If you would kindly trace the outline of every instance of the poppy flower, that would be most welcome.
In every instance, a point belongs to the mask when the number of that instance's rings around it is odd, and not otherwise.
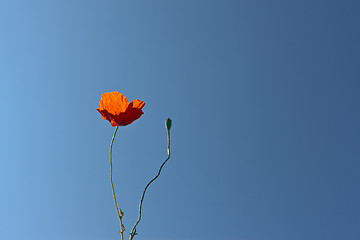
[[[96,109],[102,116],[102,118],[109,121],[113,127],[116,126],[125,126],[140,118],[143,114],[142,108],[144,107],[145,103],[137,99],[133,100],[130,104],[125,96],[118,92],[107,92],[102,94],[102,98],[99,102],[99,108]]]

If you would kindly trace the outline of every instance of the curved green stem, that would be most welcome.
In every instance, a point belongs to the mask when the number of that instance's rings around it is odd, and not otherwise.
[[[116,126],[115,131],[112,138],[110,146],[110,177],[112,190],[114,199],[115,205],[120,222],[120,229],[119,233],[121,234],[121,240],[123,240],[123,233],[125,229],[122,222],[122,217],[124,216],[124,212],[122,212],[122,210],[118,208],[115,192],[113,183],[112,174],[112,147],[118,128],[118,126]]]
[[[170,130],[171,124],[169,128],[167,125],[167,151],[168,155],[167,157],[160,167],[157,174],[146,186],[142,194],[139,207],[139,216],[137,221],[131,231],[130,236],[130,240],[132,240],[133,239],[136,234],[137,236],[136,228],[140,221],[142,216],[142,206],[145,194],[147,189],[150,185],[153,182],[158,178],[160,174],[162,169],[170,157]]]

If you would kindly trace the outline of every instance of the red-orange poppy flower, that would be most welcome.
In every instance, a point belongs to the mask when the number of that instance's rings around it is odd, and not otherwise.
[[[143,113],[142,109],[146,103],[137,99],[133,100],[130,104],[125,96],[118,92],[107,92],[102,94],[102,98],[99,102],[99,108],[96,109],[102,116],[102,118],[109,121],[113,127],[116,126],[125,126],[131,123],[141,117]]]

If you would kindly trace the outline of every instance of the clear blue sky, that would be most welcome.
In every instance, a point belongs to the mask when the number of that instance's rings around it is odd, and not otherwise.
[[[145,198],[142,221],[138,227],[138,240],[217,240],[221,239],[252,240],[360,240],[360,64],[359,1],[281,0],[212,1],[206,0],[116,0],[106,1],[72,0],[0,0],[0,100],[2,104],[0,146],[0,240],[120,240],[109,178],[109,145],[114,129],[96,110],[102,93],[108,91],[120,91],[131,101],[137,98],[146,102],[143,116],[131,125],[119,129],[114,145],[114,172],[119,205],[125,212],[125,226],[129,231],[136,219],[139,200],[146,182],[151,179],[166,156],[166,134],[164,122],[167,117],[173,118],[172,141],[172,156],[159,179],[150,188]]]

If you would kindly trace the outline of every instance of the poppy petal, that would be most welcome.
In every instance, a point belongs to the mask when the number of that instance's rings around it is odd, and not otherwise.
[[[118,92],[107,92],[103,94],[101,99],[99,103],[99,106],[101,110],[105,109],[110,113],[115,115],[116,114],[122,113],[125,112],[128,107],[129,103],[126,97],[120,93]]]
[[[145,104],[146,103],[137,99],[133,100],[129,105],[130,106],[133,108],[135,108],[142,109],[144,106]]]

